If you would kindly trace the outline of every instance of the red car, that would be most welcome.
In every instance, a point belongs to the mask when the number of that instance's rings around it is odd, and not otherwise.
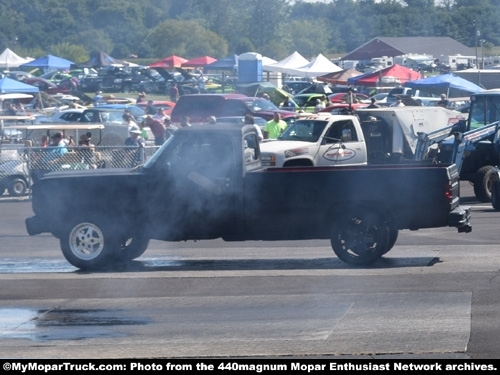
[[[349,104],[347,103],[333,103],[333,104],[320,111],[321,112],[326,112],[334,114],[345,114],[349,109]],[[354,111],[359,108],[365,108],[370,104],[362,103],[353,103],[350,108]]]
[[[164,109],[164,114],[170,116],[173,109],[176,103],[169,101],[153,101],[153,105],[157,111],[160,107]],[[141,103],[136,103],[137,106],[144,110],[146,110],[147,102],[139,102]]]
[[[66,79],[62,81],[58,84],[56,84],[46,79],[39,77],[32,77],[30,78],[25,78],[22,82],[27,84],[38,87],[40,91],[46,92],[47,94],[51,95],[59,93],[68,93],[72,91],[78,90],[78,80],[74,77]]]
[[[337,93],[328,95],[329,101],[333,103],[344,103],[346,102],[348,93],[342,92],[344,93]],[[356,97],[359,101],[369,103],[370,99],[368,95],[355,93],[357,94],[355,94]]]

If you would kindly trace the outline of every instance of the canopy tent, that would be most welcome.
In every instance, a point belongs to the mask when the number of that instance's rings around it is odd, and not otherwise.
[[[151,68],[175,68],[182,67],[182,65],[188,61],[187,59],[174,55],[172,55],[152,63],[152,64],[147,65]]]
[[[17,93],[39,93],[39,88],[35,86],[29,85],[19,81],[13,79],[7,78],[0,79],[0,94]]]
[[[306,65],[294,69],[290,69],[290,74],[308,78],[316,77],[335,72],[342,71],[342,68],[341,68],[332,62],[322,54],[319,54],[316,58]]]
[[[201,56],[196,58],[195,58],[182,63],[182,68],[189,67],[194,67],[192,68],[201,67],[205,67],[205,66],[214,62],[218,60],[214,58],[209,56]]]
[[[212,63],[205,66],[206,71],[207,70],[226,70],[234,72],[238,64],[238,57],[237,55],[233,55],[222,59],[220,59]]]
[[[49,54],[21,65],[19,67],[32,67],[50,70],[60,70],[69,69],[74,63],[71,61],[55,56]]]
[[[240,93],[250,97],[260,97],[263,93],[267,93],[270,97],[271,102],[278,106],[283,102],[286,97],[292,98],[292,95],[288,93],[271,82],[264,82],[246,83],[241,83],[236,85],[235,89],[237,93]]]
[[[389,84],[395,84],[402,85],[408,81],[417,80],[423,78],[420,73],[413,70],[397,64],[377,71],[364,74],[348,79],[348,85],[365,86],[375,87],[378,86],[383,86]]]
[[[14,53],[13,51],[8,48],[6,48],[0,55],[0,68],[9,70],[11,68],[17,68],[21,65],[29,62],[31,60],[23,58]]]
[[[290,55],[284,59],[272,64],[266,63],[265,65],[263,62],[263,70],[266,71],[283,73],[288,74],[294,74],[289,72],[289,70],[297,68],[304,66],[310,62],[306,59],[296,51]]]
[[[452,73],[406,82],[403,86],[415,89],[424,90],[428,92],[437,94],[446,93],[448,97],[462,97],[469,96],[473,93],[483,91],[483,88],[463,78],[459,77]]]
[[[277,63],[277,60],[275,60],[265,56],[262,56],[262,65],[263,67],[266,66]]]
[[[321,76],[317,77],[317,81],[326,82],[331,84],[342,85],[348,85],[348,79],[362,75],[363,73],[353,68],[349,68],[340,71],[331,73]]]
[[[126,66],[128,63],[125,61],[114,58],[102,51],[96,52],[91,55],[91,57],[88,61],[81,64],[76,64],[80,67],[87,67],[100,68],[106,66]]]

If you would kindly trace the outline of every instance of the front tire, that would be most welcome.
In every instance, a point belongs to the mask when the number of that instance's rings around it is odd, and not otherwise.
[[[10,182],[8,186],[8,191],[11,196],[19,197],[20,196],[24,196],[26,193],[28,186],[27,182],[22,178],[17,177],[19,178],[13,178]]]
[[[336,221],[331,242],[332,249],[339,259],[348,264],[359,266],[371,264],[380,258],[388,250],[391,238],[389,226],[379,215],[368,212],[359,212],[347,215],[343,218]]]
[[[81,219],[73,221],[67,225],[60,238],[60,246],[64,256],[69,263],[78,268],[85,270],[91,270],[106,267],[115,252],[119,247],[119,243],[113,234],[113,232],[104,220],[95,218]]]

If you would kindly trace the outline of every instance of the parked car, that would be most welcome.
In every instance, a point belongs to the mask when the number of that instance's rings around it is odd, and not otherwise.
[[[173,123],[180,123],[182,117],[189,116],[192,124],[201,123],[205,123],[210,116],[214,116],[217,118],[229,116],[244,116],[249,113],[255,117],[261,117],[267,120],[272,120],[274,112],[279,112],[283,119],[296,116],[295,112],[281,110],[270,101],[262,98],[254,97],[250,97],[240,94],[192,94],[181,96],[172,111],[171,117]]]
[[[307,88],[311,86],[311,82],[309,81],[284,81],[282,86],[283,90],[284,90],[292,94],[296,94],[302,90]]]
[[[125,109],[129,109],[134,116],[138,124],[144,119],[145,113],[142,109],[134,105],[127,105],[118,104],[114,105],[102,105],[95,107],[84,109],[80,118],[80,123],[95,123],[104,125],[101,136],[101,141],[100,145],[107,146],[123,146],[128,135],[128,126],[124,123],[123,116]],[[148,126],[145,129],[148,135],[147,140],[147,144],[154,142],[154,136]]]
[[[328,96],[329,101],[332,103],[345,103],[347,100],[348,93],[336,93]],[[369,103],[370,101],[369,96],[364,94],[356,93],[355,94],[356,98],[358,102],[362,102]]]
[[[34,86],[38,87],[40,91],[46,92],[47,94],[51,95],[59,93],[69,93],[73,91],[78,90],[79,86],[78,80],[74,77],[65,79],[58,84],[56,84],[46,79],[39,77],[31,77],[23,80],[24,83]]]
[[[47,124],[52,123],[56,124],[57,123],[75,123],[80,121],[80,118],[85,109],[81,108],[76,109],[68,109],[58,112],[54,113],[51,117],[42,117],[44,116],[39,117],[38,116],[34,123],[38,123],[42,124],[47,123]]]
[[[103,104],[96,107],[95,108],[109,109],[116,110],[120,110],[122,113],[126,111],[130,111],[136,120],[138,122],[139,122],[143,121],[145,116],[145,112],[142,108],[137,105],[123,104]]]
[[[307,112],[313,112],[315,111],[316,101],[318,98],[321,101],[325,99],[325,95],[323,94],[315,93],[311,93],[309,94],[300,94],[293,96],[293,100],[297,106],[296,110],[301,110]]]
[[[56,84],[68,78],[69,78],[73,77],[69,74],[58,71],[52,71],[44,74],[39,77],[43,78]]]
[[[159,108],[163,108],[164,112],[164,114],[169,115],[171,115],[171,113],[176,103],[169,101],[153,101],[153,105],[157,111]],[[143,110],[145,110],[147,105],[147,102],[140,102],[142,103],[137,103],[136,106],[137,106]]]
[[[7,71],[2,74],[3,77],[5,77],[16,80],[21,81],[22,81],[27,78],[31,78],[34,77],[33,75],[27,72],[23,71]]]

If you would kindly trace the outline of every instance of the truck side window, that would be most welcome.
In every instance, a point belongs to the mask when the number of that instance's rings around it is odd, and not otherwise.
[[[245,135],[243,142],[244,152],[244,160],[245,164],[248,164],[253,162],[257,160],[259,156],[258,154],[258,150],[257,146],[258,142],[256,134],[251,133],[253,134],[249,134]]]
[[[325,136],[325,143],[328,144],[338,143],[340,141],[345,142],[358,141],[357,136],[357,132],[356,134],[355,128],[351,120],[347,120],[343,121],[339,121],[334,123],[327,132]]]

